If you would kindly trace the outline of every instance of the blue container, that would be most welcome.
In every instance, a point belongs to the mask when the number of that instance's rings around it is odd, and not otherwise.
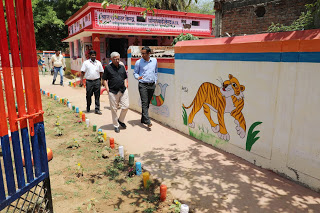
[[[68,100],[67,102],[67,106],[68,106],[70,102]]]
[[[42,89],[40,89],[41,94],[42,93]]]
[[[55,94],[54,99],[55,100],[57,100],[57,96]]]
[[[102,133],[102,129],[98,129],[98,134],[99,132]]]
[[[140,162],[136,162],[136,175],[140,176],[142,174],[141,163]]]
[[[79,113],[79,108],[77,106],[76,111],[76,113]]]
[[[47,94],[45,93],[47,92],[43,91],[43,95]]]

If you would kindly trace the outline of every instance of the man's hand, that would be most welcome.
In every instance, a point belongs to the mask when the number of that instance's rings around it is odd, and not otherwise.
[[[139,80],[143,79],[143,76],[139,76],[138,79]]]
[[[66,67],[64,67],[63,69],[65,72],[66,68]]]
[[[80,81],[79,86],[82,87],[83,85],[83,81]]]

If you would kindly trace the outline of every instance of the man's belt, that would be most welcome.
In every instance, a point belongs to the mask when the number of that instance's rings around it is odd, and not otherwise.
[[[148,83],[143,82],[139,82],[139,83],[150,86],[154,85],[154,82]]]
[[[92,82],[95,81],[100,80],[100,78],[93,80],[86,79],[86,81]]]

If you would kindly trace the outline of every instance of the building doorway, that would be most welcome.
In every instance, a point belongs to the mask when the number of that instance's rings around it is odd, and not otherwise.
[[[120,55],[121,61],[126,65],[127,58],[128,40],[129,39],[123,38],[106,38],[106,41],[108,45],[106,56],[109,60],[110,58],[110,54],[113,52],[118,52]]]
[[[154,39],[151,40],[147,39],[143,39],[142,42],[142,46],[158,46],[158,40]]]

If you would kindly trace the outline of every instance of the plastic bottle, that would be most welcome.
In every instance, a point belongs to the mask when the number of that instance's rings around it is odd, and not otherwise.
[[[180,213],[188,213],[189,212],[189,208],[188,205],[184,204],[182,204],[180,209]]]
[[[123,146],[119,146],[119,153],[120,157],[124,158],[124,147]]]

